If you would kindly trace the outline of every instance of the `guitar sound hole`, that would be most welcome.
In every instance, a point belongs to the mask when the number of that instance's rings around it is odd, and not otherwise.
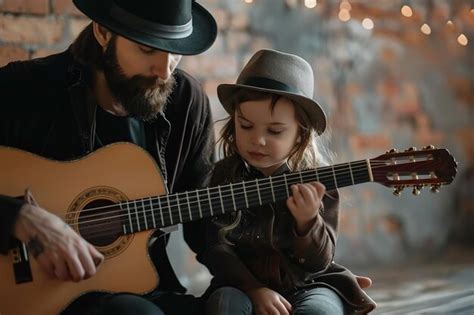
[[[116,240],[119,236],[123,235],[122,224],[122,213],[119,207],[115,205],[115,203],[109,200],[95,200],[87,205],[81,212],[79,218],[79,229],[80,233],[87,241],[96,246],[104,246],[110,244]]]

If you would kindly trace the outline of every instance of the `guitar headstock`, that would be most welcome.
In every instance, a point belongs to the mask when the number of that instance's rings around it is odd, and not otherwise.
[[[413,147],[408,149],[403,152],[399,152],[393,149],[375,158],[370,160],[372,174],[374,181],[389,187],[394,187],[394,195],[399,195],[404,188],[409,187],[413,187],[413,194],[418,195],[423,187],[430,186],[432,192],[438,192],[442,185],[450,184],[453,180],[457,172],[457,163],[452,155],[445,149],[437,149],[433,146],[428,146],[420,150]]]

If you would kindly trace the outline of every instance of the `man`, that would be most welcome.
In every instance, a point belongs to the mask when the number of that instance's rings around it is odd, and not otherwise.
[[[12,63],[0,69],[0,145],[19,148],[51,159],[62,160],[76,159],[108,144],[120,141],[132,142],[147,150],[159,165],[169,192],[182,191],[206,186],[213,160],[214,144],[211,114],[207,97],[198,84],[191,76],[176,68],[182,55],[196,55],[208,49],[214,41],[217,33],[216,21],[203,7],[191,0],[156,1],[138,0],[74,0],[74,4],[93,21],[78,37],[66,52],[39,59]],[[6,254],[14,237],[27,244],[30,253],[49,277],[55,279],[79,282],[94,276],[99,269],[104,256],[58,217],[35,204],[34,192],[25,194],[24,200],[15,199],[10,196],[0,196],[0,253]],[[156,262],[160,275],[159,290],[145,297],[128,294],[84,295],[64,311],[68,314],[192,314],[197,309],[192,298],[173,292],[183,292],[184,288],[179,283],[168,261],[165,250],[167,238],[160,237],[152,246],[150,253]],[[193,250],[198,249],[198,236],[193,226],[184,226],[185,238]]]

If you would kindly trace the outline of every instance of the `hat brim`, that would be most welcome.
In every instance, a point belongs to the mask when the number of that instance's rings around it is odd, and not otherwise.
[[[93,1],[87,0],[73,0],[76,7],[92,20],[102,25],[115,33],[140,44],[164,51],[184,55],[195,55],[206,51],[215,41],[217,34],[217,26],[215,20],[209,12],[197,3],[193,1],[192,8],[193,30],[192,34],[187,37],[180,39],[167,39],[156,37],[146,33],[141,32],[139,28],[133,28],[114,18],[110,14],[110,10],[111,0],[97,0]]]
[[[238,84],[222,84],[217,87],[217,92],[219,100],[227,112],[232,115],[234,110],[233,106],[234,102],[234,97],[239,89],[244,89],[262,92],[266,92],[283,96],[302,106],[303,109],[307,114],[310,120],[312,126],[316,131],[318,135],[322,134],[326,128],[326,116],[321,106],[315,101],[301,95],[274,89],[257,87],[248,85]]]

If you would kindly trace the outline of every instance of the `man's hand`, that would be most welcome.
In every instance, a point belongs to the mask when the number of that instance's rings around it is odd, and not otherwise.
[[[248,295],[252,301],[254,309],[256,315],[287,315],[291,314],[292,308],[291,304],[283,297],[278,293],[270,289],[265,287],[260,287],[262,288],[253,289],[247,292]]]
[[[89,278],[95,274],[98,266],[102,263],[104,257],[98,250],[76,233],[73,229],[57,216],[39,207],[30,196],[30,201],[25,204],[19,212],[13,232],[14,236],[26,244],[29,250],[30,254],[34,256],[42,269],[47,273],[50,278],[56,278],[65,281],[73,281],[77,282]]]

